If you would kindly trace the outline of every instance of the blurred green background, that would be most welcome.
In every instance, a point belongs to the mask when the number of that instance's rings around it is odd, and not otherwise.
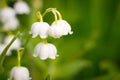
[[[22,42],[22,46],[25,46],[25,51],[22,57],[22,59],[21,64],[29,69],[32,80],[45,80],[45,76],[49,78],[49,76],[54,80],[120,80],[120,0],[25,0],[28,4],[32,12],[28,15],[17,15],[17,19],[18,18],[20,22],[20,26],[17,30],[12,33],[14,33],[18,30],[23,31],[22,36],[21,34],[20,38]],[[37,21],[36,14],[36,12],[39,10],[42,14],[45,10],[46,9],[52,7],[59,9],[58,10],[62,15],[63,19],[69,22],[72,28],[73,34],[71,35],[65,36],[58,39],[48,38],[48,42],[55,44],[57,48],[59,56],[55,60],[51,60],[49,59],[45,61],[42,61],[42,60],[38,58],[34,58],[32,55],[34,50],[35,45],[37,45],[41,40],[39,37],[32,39],[30,34],[29,36],[28,32],[30,31],[31,26],[33,22]],[[16,51],[12,51],[12,56],[8,56],[6,57],[3,65],[4,69],[2,68],[0,72],[0,80],[6,80],[9,76],[10,71],[17,63],[17,56]],[[48,22],[50,25],[54,20],[54,16],[50,13],[44,17],[44,21]],[[8,5],[12,7],[16,1],[17,0],[7,0]],[[6,32],[0,32],[0,37],[6,35]],[[28,41],[27,45],[25,45],[26,41]]]

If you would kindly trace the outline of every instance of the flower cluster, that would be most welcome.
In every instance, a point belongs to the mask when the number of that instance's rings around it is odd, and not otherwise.
[[[14,30],[19,26],[19,22],[16,16],[16,14],[29,14],[30,10],[27,4],[25,3],[27,2],[25,2],[21,0],[21,1],[16,2],[14,6],[14,8],[8,7],[7,5],[3,7],[0,11],[0,20],[3,25],[3,30],[8,30],[6,31],[10,30]]]
[[[3,0],[2,2],[4,6],[2,6],[2,8],[0,10],[0,23],[2,23],[2,26],[0,30],[7,33],[9,35],[7,36],[3,39],[3,43],[0,43],[0,56],[1,54],[0,59],[4,54],[3,50],[10,44],[12,40],[16,38],[14,41],[10,46],[6,53],[4,53],[8,56],[12,55],[11,54],[12,49],[13,50],[17,50],[20,49],[21,45],[21,42],[19,38],[17,38],[16,37],[14,38],[14,36],[12,33],[12,31],[16,30],[18,28],[19,24],[19,20],[18,20],[16,15],[18,14],[22,15],[20,14],[29,14],[30,12],[30,10],[26,2],[22,1],[23,0],[19,0],[14,4],[13,8],[8,6],[7,6],[6,2],[7,4],[6,0]],[[10,78],[7,80],[30,80],[29,73],[28,69],[26,67],[22,67],[20,64],[20,52],[18,52],[18,66],[13,67],[10,73]]]
[[[30,34],[32,34],[32,38],[34,38],[38,36],[43,39],[43,42],[41,42],[35,47],[33,56],[36,56],[34,57],[38,56],[43,60],[47,59],[48,58],[53,59],[57,58],[55,57],[59,55],[57,55],[57,50],[55,46],[53,44],[47,43],[47,42],[46,38],[49,36],[53,37],[54,38],[59,38],[65,35],[72,34],[73,32],[71,31],[71,27],[67,21],[63,20],[62,19],[61,15],[58,10],[57,10],[53,8],[50,8],[46,10],[45,13],[44,12],[42,16],[40,12],[38,12],[38,13],[40,21],[41,22],[37,22],[33,23],[31,29]],[[43,22],[43,17],[47,12],[51,12],[50,11],[54,14],[55,18],[55,21],[51,24],[53,25],[49,25],[47,22]],[[59,20],[58,18],[59,16]],[[45,39],[46,41],[44,41]]]
[[[25,2],[21,0],[19,1],[18,1],[15,3],[13,8],[8,6],[7,5],[5,1],[4,0],[5,7],[4,5],[2,9],[0,9],[0,22],[1,22],[3,26],[0,28],[4,29],[2,30],[8,32],[12,30],[12,31],[17,29],[19,25],[19,22],[16,16],[16,14],[29,14],[30,12],[30,10],[26,2]],[[12,44],[7,52],[7,55],[10,55],[11,54],[11,50],[15,50],[19,49],[21,45],[21,41],[17,38],[13,44]],[[10,42],[14,36],[13,34],[9,36],[7,36],[4,40],[4,42],[0,44],[0,55],[4,49]]]
[[[47,40],[48,36],[52,37],[56,39],[57,38],[59,38],[66,35],[74,33],[71,31],[71,27],[68,22],[62,19],[61,15],[58,10],[57,10],[53,8],[48,8],[50,9],[47,9],[43,15],[39,12],[38,11],[37,15],[40,20],[40,22],[36,22],[32,24],[31,28],[30,33],[32,36],[32,38],[38,37],[39,35],[42,40],[42,42],[38,43],[35,47],[33,56],[35,57],[39,56],[42,60],[45,60],[49,58],[51,59],[55,59],[58,55],[57,54],[57,48],[52,44],[47,42]],[[18,58],[18,66],[14,66],[10,72],[10,78],[7,80],[28,80],[32,79],[30,77],[29,71],[26,67],[22,66],[21,65],[21,53],[22,53],[24,48],[21,48],[20,50],[21,43],[18,37],[10,46],[7,52],[7,55],[9,55],[11,54],[11,50],[15,49],[15,50],[17,49],[18,56],[17,60]],[[15,27],[14,23],[15,22],[17,22],[12,19],[15,19],[13,18],[17,19],[15,15],[17,14],[15,13],[21,14],[25,14],[23,13],[28,14],[29,12],[28,8],[29,9],[25,3],[20,1],[20,2],[15,3],[15,7],[14,5],[15,11],[11,8],[7,7],[5,8],[7,9],[5,9],[0,12],[0,16],[2,16],[1,19],[2,22],[6,24],[7,22],[9,23],[6,25],[12,26],[12,27],[8,28],[13,30],[15,29]],[[51,12],[50,11],[54,14],[55,18],[55,21],[50,25],[46,22],[43,21],[43,17],[47,12]],[[13,41],[16,37],[13,39],[14,35],[9,35],[11,36],[7,36],[3,42],[3,44],[0,44],[0,54],[2,53],[4,48],[11,42],[12,39]],[[6,13],[7,11],[11,13],[10,14]],[[21,9],[24,7],[26,7],[26,9]],[[9,29],[7,28],[9,26],[3,28]],[[10,21],[15,21],[14,22],[10,22]]]

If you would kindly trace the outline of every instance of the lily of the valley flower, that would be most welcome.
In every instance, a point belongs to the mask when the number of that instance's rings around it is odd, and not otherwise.
[[[29,6],[28,6],[26,2],[22,1],[19,1],[15,3],[14,8],[17,14],[29,14],[30,12]]]
[[[12,18],[10,19],[9,20],[9,21],[3,24],[3,29],[6,30],[14,30],[18,27],[19,23],[18,19],[16,18]]]
[[[9,7],[4,7],[6,8],[1,9],[0,14],[0,19],[2,23],[5,23],[9,21],[9,19],[14,18],[15,17],[15,13],[14,9],[13,9]]]
[[[16,67],[13,67],[10,73],[10,79],[8,80],[30,80],[29,73],[28,69],[25,67],[20,67],[14,66]]]
[[[6,30],[14,30],[18,27],[19,23],[18,18],[17,20],[16,15],[14,9],[13,9],[9,7],[7,7],[3,8],[0,12],[0,20],[3,24],[3,29]]]
[[[64,20],[56,20],[58,21],[54,21],[51,26],[49,30],[49,35],[54,38],[59,38],[64,35],[72,34],[73,32],[71,30],[71,26],[68,24],[69,23]]]
[[[42,38],[47,38],[48,34],[48,31],[50,27],[48,23],[44,22],[35,22],[34,24],[33,22],[31,29],[30,34],[34,35],[32,37],[34,38],[38,36],[38,35]]]
[[[48,58],[53,59],[55,59],[57,55],[57,51],[56,47],[52,44],[48,43],[41,43],[43,42],[40,43],[35,47],[33,56],[35,57],[39,56],[42,60],[44,60]]]

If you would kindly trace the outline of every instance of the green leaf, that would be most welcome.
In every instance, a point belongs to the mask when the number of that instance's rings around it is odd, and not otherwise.
[[[2,53],[0,57],[0,65],[2,65],[4,61],[6,54],[9,48],[19,35],[20,33],[21,32],[17,32],[17,33],[11,41],[5,48]]]

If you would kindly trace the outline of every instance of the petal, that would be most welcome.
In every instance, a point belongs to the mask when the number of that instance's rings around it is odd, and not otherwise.
[[[64,35],[68,35],[69,31],[71,34],[71,27],[67,21],[63,20],[58,20],[58,25],[62,26],[64,30]]]
[[[49,58],[51,59],[55,59],[57,54],[57,50],[56,47],[52,44],[48,44],[49,50]]]
[[[71,26],[64,20],[59,20],[58,19],[57,24],[54,22],[53,22],[49,31],[49,35],[55,38],[59,38],[64,35],[68,35],[69,34],[67,33],[72,34],[71,30]]]
[[[46,60],[48,57],[49,49],[47,45],[45,43],[41,48],[40,54],[39,55],[42,60]]]
[[[62,36],[63,32],[63,31],[60,27],[56,25],[52,25],[49,30],[49,35],[54,38],[60,38]]]
[[[35,22],[34,24],[33,22],[30,33],[34,36],[31,37],[34,38],[38,36],[39,34],[39,28],[40,22]]]
[[[23,67],[14,67],[11,72],[11,77],[9,78],[12,78],[16,80],[29,80],[29,72],[27,68]]]
[[[69,34],[73,34],[73,31],[70,31]]]
[[[39,34],[36,33],[34,34],[33,34],[32,38],[38,37],[36,36]]]
[[[17,67],[13,67],[10,73],[10,80],[12,80],[14,77],[15,72],[14,74],[15,70],[16,72]]]
[[[41,38],[47,38],[48,34],[49,27],[50,27],[48,23],[44,22],[36,22],[34,23],[33,24],[30,32],[33,36],[33,38],[37,36],[38,35],[40,35]]]
[[[15,17],[15,13],[14,9],[13,9],[9,7],[6,7],[2,9],[0,13],[1,22],[4,23],[8,22],[9,20],[10,19]]]
[[[17,18],[16,17],[12,17],[14,18],[10,18],[7,22],[6,20],[6,23],[3,24],[3,29],[6,30],[14,30],[19,26],[19,22]]]
[[[48,31],[50,27],[48,23],[44,22],[40,22],[39,29],[40,27],[39,31],[40,29],[39,34],[41,38],[47,38],[48,34]]]
[[[34,52],[33,56],[36,57],[40,54],[41,48],[43,45],[43,43],[38,43],[40,44],[37,44],[34,50]]]
[[[49,31],[49,35],[52,37],[57,38],[59,38],[64,35],[72,34],[74,32],[71,31],[71,27],[68,23],[67,21],[63,20],[59,20],[58,19],[57,24],[54,22],[53,22]]]

